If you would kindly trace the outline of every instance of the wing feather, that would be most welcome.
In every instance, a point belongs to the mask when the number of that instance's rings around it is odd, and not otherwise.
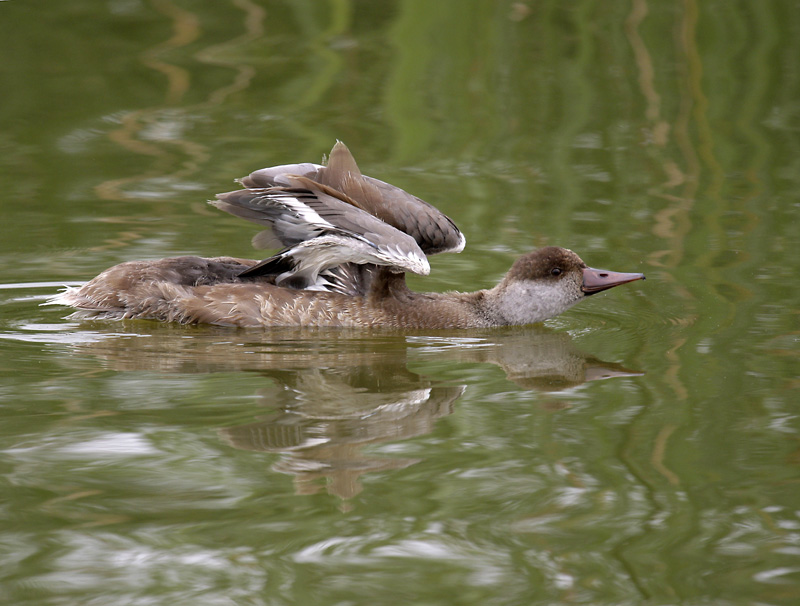
[[[252,239],[256,248],[284,248],[280,252],[244,272],[241,276],[273,275],[278,283],[300,288],[358,292],[364,286],[357,281],[365,280],[381,267],[399,272],[408,271],[424,275],[431,271],[426,256],[441,252],[458,252],[464,248],[464,236],[448,217],[423,200],[385,182],[362,175],[348,148],[338,141],[332,150],[327,166],[310,163],[290,164],[261,169],[240,180],[246,189],[219,194],[211,204],[226,212],[267,227]],[[375,267],[370,271],[340,269],[359,267]]]

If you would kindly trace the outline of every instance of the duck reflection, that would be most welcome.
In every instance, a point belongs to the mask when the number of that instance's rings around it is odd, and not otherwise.
[[[271,380],[258,394],[258,404],[266,410],[254,423],[221,429],[220,436],[234,448],[257,452],[279,453],[281,457],[273,466],[273,470],[294,476],[297,493],[312,494],[321,489],[320,479],[325,479],[328,493],[349,500],[363,489],[359,478],[366,473],[407,467],[419,461],[413,458],[370,456],[363,447],[405,440],[430,433],[438,419],[451,414],[467,386],[457,381],[446,381],[409,369],[409,362],[417,369],[432,364],[493,364],[502,368],[508,378],[522,388],[551,392],[574,387],[588,381],[641,374],[613,363],[606,363],[578,351],[568,334],[536,326],[475,334],[465,339],[462,333],[419,336],[310,331],[248,332],[180,331],[180,337],[159,327],[143,338],[110,338],[77,345],[76,349],[97,357],[116,371],[149,370],[160,372],[212,372],[253,371]]]
[[[416,463],[418,459],[373,457],[362,452],[364,446],[403,440],[430,433],[437,419],[452,413],[454,403],[464,391],[464,385],[439,385],[399,366],[358,367],[353,372],[330,369],[311,368],[293,373],[269,373],[276,382],[274,388],[261,392],[261,404],[274,410],[255,423],[221,430],[221,434],[231,446],[245,450],[282,453],[283,457],[272,467],[276,471],[294,475],[298,494],[312,494],[321,488],[316,479],[325,478],[328,492],[344,499],[352,498],[362,490],[359,478],[363,473],[403,468]],[[363,376],[365,371],[375,373],[368,377]]]

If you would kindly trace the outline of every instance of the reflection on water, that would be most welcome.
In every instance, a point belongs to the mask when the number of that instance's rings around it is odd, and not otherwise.
[[[418,463],[417,459],[374,457],[362,452],[364,447],[418,437],[430,433],[437,420],[452,413],[467,385],[433,379],[409,370],[409,362],[435,358],[441,363],[497,364],[509,379],[524,389],[559,391],[595,380],[642,375],[615,363],[604,363],[577,350],[568,334],[535,327],[523,327],[470,336],[411,337],[316,329],[229,333],[212,329],[193,331],[176,338],[184,329],[157,326],[143,333],[149,322],[134,322],[138,332],[125,335],[81,330],[58,333],[39,324],[21,326],[19,330],[2,335],[6,339],[64,345],[69,344],[73,355],[94,357],[104,368],[119,372],[150,371],[161,373],[251,372],[270,381],[268,386],[257,390],[253,404],[271,411],[258,417],[258,422],[219,429],[224,439],[234,448],[283,454],[273,470],[294,475],[297,493],[314,494],[319,488],[318,479],[325,478],[327,492],[347,500],[363,490],[359,478],[364,473],[402,468]]]

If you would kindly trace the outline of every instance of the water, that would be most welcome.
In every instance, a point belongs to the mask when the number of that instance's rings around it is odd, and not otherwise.
[[[791,2],[394,2],[271,2],[77,1],[57,5],[0,1],[2,55],[0,281],[0,602],[23,606],[155,604],[796,604],[800,599],[800,479],[798,326],[800,15]],[[63,284],[81,283],[117,261],[185,254],[250,256],[253,227],[204,204],[255,167],[320,159],[337,137],[348,144],[365,173],[404,187],[446,211],[467,235],[466,251],[433,259],[431,276],[411,280],[417,290],[475,289],[493,285],[518,255],[546,243],[572,247],[592,266],[647,273],[648,279],[597,296],[542,326],[490,331],[372,332],[317,330],[243,330],[65,319],[65,309],[39,306]]]

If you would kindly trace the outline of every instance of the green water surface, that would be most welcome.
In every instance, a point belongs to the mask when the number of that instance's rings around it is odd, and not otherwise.
[[[379,1],[0,0],[0,599],[13,606],[446,605],[796,605],[800,601],[800,9],[791,0],[628,0],[429,0]],[[66,320],[66,309],[39,306],[63,284],[81,283],[119,261],[186,254],[249,256],[256,227],[217,211],[205,201],[237,186],[232,180],[266,165],[319,160],[337,138],[348,144],[365,173],[401,186],[447,212],[468,237],[464,253],[434,257],[430,277],[410,279],[417,290],[477,289],[493,285],[519,254],[550,243],[574,249],[592,266],[647,273],[647,279],[603,293],[541,326],[488,331],[374,332],[315,330],[254,330]]]

